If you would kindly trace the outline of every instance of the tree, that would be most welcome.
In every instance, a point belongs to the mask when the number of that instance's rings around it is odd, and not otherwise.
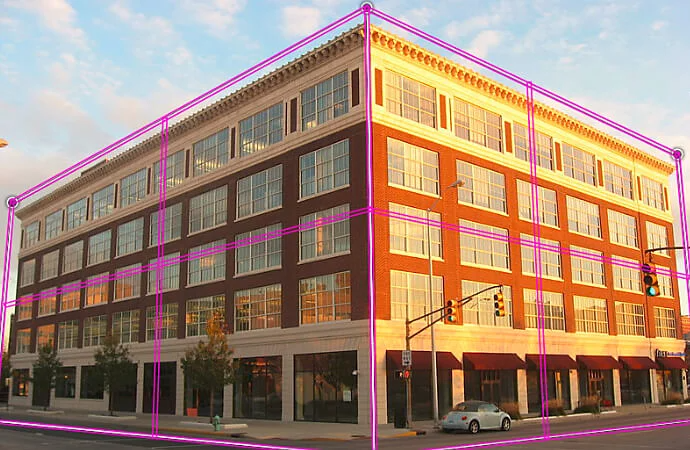
[[[57,371],[62,367],[62,363],[57,357],[56,351],[53,347],[52,342],[40,347],[37,361],[33,363],[33,377],[29,379],[43,396],[44,404],[43,403],[44,411],[50,406],[50,395],[51,389],[55,387],[55,383]]]
[[[187,350],[181,361],[184,373],[191,383],[201,389],[210,390],[210,421],[212,422],[214,414],[213,408],[215,391],[222,391],[225,386],[235,382],[235,368],[233,362],[233,350],[228,346],[222,315],[215,312],[212,317],[208,320],[206,329],[208,337],[208,342],[202,340],[194,347]]]
[[[128,348],[124,347],[115,336],[107,336],[101,346],[97,350],[94,355],[95,363],[95,371],[103,382],[103,387],[104,391],[109,393],[108,412],[113,417],[113,401],[116,392],[122,389],[128,382],[127,378],[131,370],[133,363],[130,357]]]

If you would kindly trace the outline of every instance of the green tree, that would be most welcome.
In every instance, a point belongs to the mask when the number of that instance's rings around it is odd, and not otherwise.
[[[109,393],[109,397],[108,410],[110,415],[114,416],[113,407],[113,402],[116,392],[120,391],[128,382],[128,377],[131,372],[133,363],[130,357],[129,349],[120,344],[116,336],[107,336],[102,344],[97,350],[94,355],[95,363],[95,371],[102,382],[104,391]]]
[[[53,347],[52,342],[40,347],[37,361],[33,363],[33,376],[30,380],[42,395],[43,399],[43,406],[45,411],[50,405],[50,395],[51,389],[55,387],[56,375],[57,371],[62,367],[62,362],[58,359],[56,351]],[[37,392],[35,389],[35,396]]]
[[[214,416],[214,397],[216,390],[221,392],[226,385],[234,383],[236,373],[233,361],[233,351],[227,343],[222,315],[216,313],[208,320],[206,329],[209,341],[200,340],[195,347],[187,350],[181,361],[183,372],[193,386],[210,392],[210,419],[211,423]]]

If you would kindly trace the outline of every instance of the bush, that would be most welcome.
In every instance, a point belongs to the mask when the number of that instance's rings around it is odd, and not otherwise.
[[[690,403],[690,397],[689,397],[685,399],[684,402],[684,403],[688,404],[686,403]]]
[[[584,397],[580,399],[579,406],[575,409],[574,413],[591,413],[596,414],[600,413],[600,401],[599,397],[593,396],[588,397]]]
[[[566,414],[563,404],[563,400],[553,399],[548,401],[548,416],[565,416]]]
[[[662,405],[681,404],[683,403],[683,398],[681,394],[678,392],[672,391],[667,394],[666,399],[661,402]]]
[[[516,401],[511,403],[501,403],[500,408],[508,414],[510,415],[511,419],[516,420],[520,420],[522,419],[521,415],[519,411],[519,405]]]

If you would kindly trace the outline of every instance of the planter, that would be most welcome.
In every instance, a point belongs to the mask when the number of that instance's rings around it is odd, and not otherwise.
[[[190,417],[197,417],[198,415],[198,409],[196,408],[187,408],[186,413],[187,413],[186,415]]]

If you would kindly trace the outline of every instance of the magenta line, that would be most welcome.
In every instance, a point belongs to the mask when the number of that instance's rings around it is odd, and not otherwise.
[[[689,239],[690,232],[688,224],[688,219],[686,206],[685,189],[683,169],[681,158],[676,158],[675,162],[676,166],[676,173],[678,189],[678,195],[681,223],[681,232],[684,262],[686,275],[688,274],[685,279],[686,289],[686,295],[688,299],[688,306],[690,309],[690,237]]]
[[[374,202],[373,179],[373,144],[372,121],[371,86],[371,15],[372,8],[371,4],[362,4],[362,9],[364,16],[364,61],[365,95],[366,158],[367,199],[368,210],[367,219],[368,249],[369,320],[370,360],[370,418],[372,438],[372,449],[376,450],[378,446],[378,412],[377,395],[376,322],[376,307],[374,261],[374,241],[373,212]]]
[[[8,213],[6,229],[6,234],[5,249],[3,261],[3,271],[2,288],[0,292],[0,320],[0,369],[2,366],[2,360],[4,347],[6,315],[10,273],[12,250],[12,240],[14,225],[14,214],[16,203],[15,206],[8,205]]]
[[[183,442],[205,444],[217,446],[263,449],[274,450],[312,450],[295,447],[267,445],[242,442],[180,436],[172,435],[158,435],[152,438],[149,434],[138,432],[131,432],[116,430],[87,427],[82,427],[19,421],[13,420],[0,420],[0,425],[13,427],[43,429],[65,431],[80,433],[99,435],[105,435],[172,442]]]

